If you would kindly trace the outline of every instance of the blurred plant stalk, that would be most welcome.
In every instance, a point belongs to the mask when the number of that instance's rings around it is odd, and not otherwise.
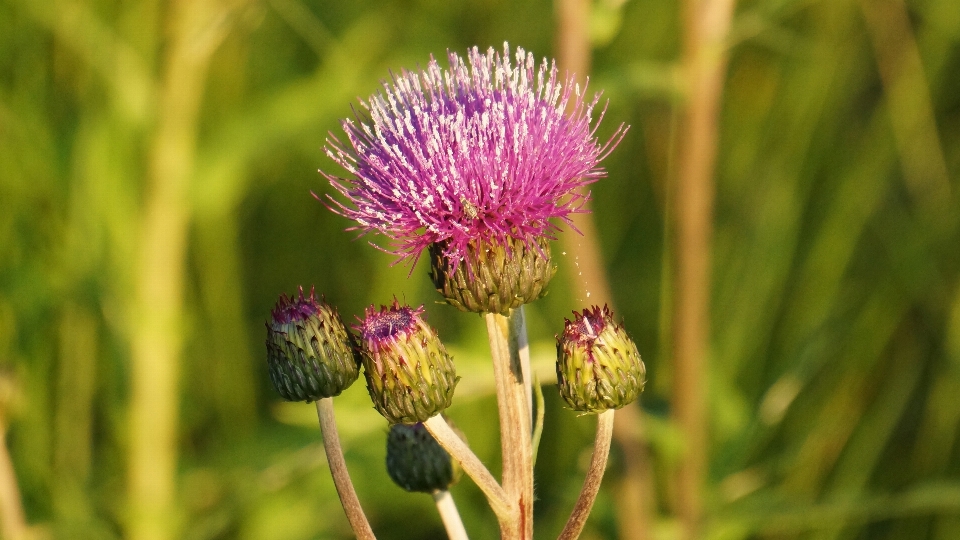
[[[617,522],[620,538],[635,540],[648,539],[653,520],[654,492],[653,481],[647,457],[647,450],[643,437],[642,417],[639,402],[625,407],[614,418],[612,435],[621,451],[624,473],[615,481]],[[609,282],[604,269],[594,215],[591,211],[570,215],[574,225],[583,235],[569,230],[560,235],[565,249],[569,256],[562,258],[572,280],[572,290],[591,299],[589,303],[616,309]],[[575,74],[580,85],[585,83],[591,68],[590,18],[591,0],[555,0],[556,25],[556,49],[559,66]],[[588,200],[586,208],[591,207]]]
[[[23,540],[27,538],[28,530],[22,499],[13,462],[7,444],[7,433],[8,423],[11,411],[17,399],[18,390],[12,377],[4,373],[0,375],[0,530],[3,539],[14,540]]]
[[[27,525],[21,497],[16,478],[16,473],[6,443],[7,428],[5,419],[0,419],[0,521],[3,538],[11,540],[21,540],[27,537]]]
[[[683,24],[683,56],[684,98],[678,145],[677,176],[673,198],[676,236],[673,317],[673,372],[672,411],[684,439],[684,454],[678,473],[676,503],[684,538],[693,539],[700,536],[703,509],[702,494],[708,455],[706,396],[706,367],[709,351],[710,274],[713,226],[714,176],[718,142],[718,117],[727,63],[727,39],[736,0],[688,0],[684,3]]]
[[[199,115],[211,56],[225,35],[230,6],[215,0],[181,0],[169,6],[171,36],[164,60],[164,69],[147,172],[146,201],[141,227],[132,337],[132,393],[129,418],[131,434],[129,450],[129,507],[128,537],[135,540],[160,540],[176,537],[175,485],[177,449],[180,358],[182,353],[183,297],[187,233],[191,212],[188,195],[190,178],[193,173]]]
[[[930,91],[919,48],[911,24],[910,15],[903,0],[861,0],[860,5],[874,52],[889,111],[890,120],[904,178],[916,205],[926,220],[934,220],[934,225],[941,227],[950,225],[941,222],[947,218],[953,199],[948,169],[937,127]]]

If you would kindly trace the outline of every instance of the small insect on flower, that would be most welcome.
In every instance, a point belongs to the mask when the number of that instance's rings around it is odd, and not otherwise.
[[[329,198],[328,207],[358,224],[351,229],[381,233],[392,241],[385,249],[402,259],[415,262],[426,248],[430,248],[435,285],[453,305],[468,311],[503,312],[538,298],[555,270],[549,262],[549,241],[573,212],[582,212],[589,195],[579,189],[606,175],[599,163],[617,144],[627,130],[622,124],[604,144],[595,135],[602,113],[593,118],[599,95],[587,100],[571,76],[560,78],[555,63],[543,59],[538,67],[534,56],[520,48],[512,52],[506,43],[500,53],[491,48],[484,53],[474,46],[465,59],[448,52],[448,70],[431,58],[424,70],[402,72],[362,104],[368,116],[342,121],[346,144],[330,136],[325,152],[350,174],[345,178],[323,172],[340,196]],[[474,280],[483,275],[488,283],[474,284],[467,293],[456,290],[455,283]],[[494,262],[512,259],[519,262],[494,268]],[[453,275],[463,266],[467,266],[462,281]]]
[[[462,195],[460,195],[460,202],[464,209],[464,213],[471,219],[476,219],[479,215],[477,207]]]

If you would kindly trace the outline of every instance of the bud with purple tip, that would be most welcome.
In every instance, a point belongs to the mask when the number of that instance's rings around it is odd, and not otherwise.
[[[285,295],[281,296],[272,313],[271,321],[267,325],[267,355],[269,376],[279,394],[285,399],[291,401],[313,401],[338,395],[359,377],[359,364],[352,342],[352,338],[346,329],[338,312],[322,300],[318,302],[312,289],[309,297],[305,297],[301,286],[298,297],[289,298]]]
[[[458,379],[453,361],[433,329],[423,319],[424,307],[401,306],[395,299],[391,306],[382,306],[378,312],[372,305],[366,309],[364,321],[354,327],[361,333],[361,353],[369,393],[376,409],[392,424],[399,423],[410,424],[424,421],[446,409],[451,403]]]
[[[566,320],[563,333],[557,337],[558,360],[556,365],[558,382],[561,395],[573,410],[584,412],[600,412],[610,409],[618,409],[634,401],[643,390],[645,383],[645,368],[636,346],[621,324],[614,322],[610,309],[594,306],[580,313],[574,312],[574,321]]]

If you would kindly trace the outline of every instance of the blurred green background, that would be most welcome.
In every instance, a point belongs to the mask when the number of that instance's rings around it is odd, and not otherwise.
[[[554,6],[547,0],[397,1],[272,0],[170,4],[153,0],[1,0],[0,5],[0,363],[3,425],[32,538],[134,538],[128,480],[143,463],[130,459],[132,425],[152,417],[131,407],[136,388],[152,389],[149,343],[173,343],[175,386],[158,400],[177,409],[171,539],[306,539],[351,537],[326,468],[312,406],[281,403],[265,375],[264,322],[279,293],[313,285],[351,321],[370,303],[421,302],[456,358],[463,379],[451,412],[478,454],[498,471],[498,437],[482,320],[439,303],[422,263],[412,271],[343,229],[350,225],[310,197],[331,191],[316,169],[339,172],[322,150],[326,136],[393,71],[425,64],[429,55],[511,43],[543,56],[554,56]],[[709,394],[710,439],[705,538],[960,539],[960,260],[960,8],[955,0],[744,0],[736,10],[721,114],[716,186]],[[595,0],[590,20],[593,55],[592,86],[610,100],[600,139],[624,121],[633,128],[605,164],[610,176],[592,188],[599,240],[618,309],[647,363],[649,382],[642,403],[654,513],[644,526],[654,538],[675,538],[673,473],[684,447],[669,421],[670,221],[668,198],[679,103],[680,7],[670,0]],[[336,401],[349,467],[373,528],[381,539],[444,537],[428,496],[407,494],[391,483],[383,466],[386,427],[358,383]],[[555,538],[575,500],[589,454],[595,422],[564,409],[552,387],[546,387],[547,419],[537,470],[537,538]],[[588,302],[562,269],[547,297],[527,308],[535,363],[547,379],[562,318]],[[624,538],[614,492],[621,457],[617,449],[584,538]],[[478,492],[467,479],[453,489],[468,529],[477,538],[496,538],[496,523]],[[172,283],[173,326],[149,326],[170,307],[142,292],[153,279]]]

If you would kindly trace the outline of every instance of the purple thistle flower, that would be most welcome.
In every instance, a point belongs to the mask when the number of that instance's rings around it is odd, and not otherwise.
[[[570,76],[561,82],[555,64],[544,59],[535,72],[535,57],[518,47],[514,54],[516,65],[511,64],[509,46],[505,43],[502,55],[490,47],[484,56],[476,47],[470,50],[466,62],[455,53],[448,53],[449,69],[443,71],[433,57],[424,71],[405,71],[383,84],[383,89],[361,105],[370,113],[367,121],[346,119],[342,123],[349,146],[333,138],[327,141],[326,153],[353,177],[345,179],[321,172],[347,201],[332,200],[332,211],[356,221],[358,225],[347,230],[378,231],[392,240],[393,246],[385,251],[415,262],[425,247],[440,244],[454,271],[473,241],[506,246],[511,238],[538,250],[537,241],[560,229],[551,219],[555,218],[570,223],[569,214],[581,211],[588,197],[577,189],[606,175],[598,163],[618,144],[627,128],[621,125],[606,143],[599,144],[592,116],[600,94],[588,102]]]

